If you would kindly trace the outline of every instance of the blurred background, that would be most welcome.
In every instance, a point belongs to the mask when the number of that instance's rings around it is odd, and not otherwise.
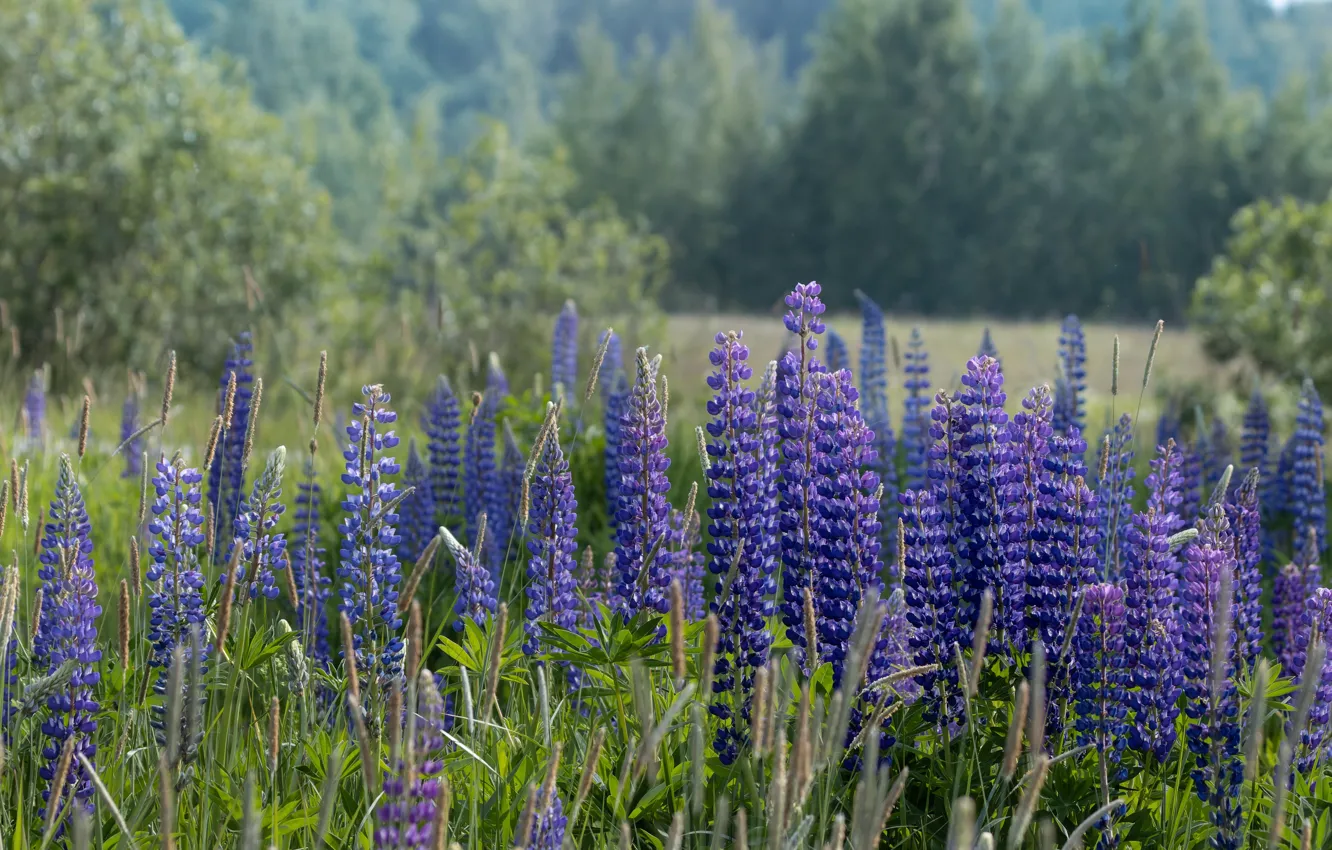
[[[1156,318],[1170,326],[1161,370],[1175,386],[1248,388],[1257,377],[1293,384],[1306,375],[1332,391],[1332,210],[1332,3],[1238,0],[0,0],[0,320],[4,375],[19,387],[38,369],[53,391],[161,374],[168,350],[179,352],[182,380],[215,379],[230,340],[250,329],[266,371],[307,387],[321,347],[354,385],[374,378],[428,388],[436,374],[495,351],[522,376],[547,367],[551,321],[567,298],[577,300],[589,353],[599,329],[613,323],[630,344],[659,343],[692,387],[706,366],[699,352],[722,325],[772,328],[764,360],[782,345],[774,306],[796,281],[819,279],[833,314],[854,312],[858,289],[882,304],[899,339],[913,324],[959,353],[935,358],[957,372],[987,325],[1024,385],[1052,376],[1059,318],[1077,312],[1095,349],[1109,349],[1111,327],[1135,334],[1139,363]],[[1108,365],[1092,372],[1093,393],[1110,379]]]

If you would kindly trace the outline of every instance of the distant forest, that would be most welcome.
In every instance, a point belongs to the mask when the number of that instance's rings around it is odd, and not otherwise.
[[[820,278],[833,306],[850,306],[855,288],[874,292],[887,307],[925,312],[1179,314],[1193,283],[1224,245],[1233,212],[1256,198],[1286,194],[1322,198],[1332,186],[1332,124],[1323,58],[1332,44],[1332,3],[1300,4],[1278,14],[1263,0],[366,0],[168,0],[186,35],[234,65],[260,105],[287,121],[295,149],[334,198],[335,221],[350,242],[373,252],[386,236],[396,189],[431,162],[463,152],[487,119],[500,121],[524,144],[568,159],[580,204],[606,199],[667,237],[671,252],[670,306],[766,307],[796,279]]]

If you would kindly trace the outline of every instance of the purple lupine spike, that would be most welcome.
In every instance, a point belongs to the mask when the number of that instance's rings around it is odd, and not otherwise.
[[[21,411],[24,428],[24,435],[30,445],[40,449],[45,446],[46,421],[46,388],[43,373],[39,370],[34,372],[28,383]]]
[[[1106,580],[1115,581],[1120,578],[1123,541],[1123,533],[1131,518],[1135,491],[1133,481],[1135,476],[1133,440],[1133,419],[1128,413],[1124,413],[1109,434],[1109,454],[1106,460],[1106,474],[1104,479],[1098,481],[1096,489],[1099,507],[1100,558]]]
[[[441,532],[445,547],[449,550],[455,561],[455,582],[456,598],[453,612],[458,616],[453,625],[456,631],[464,631],[463,618],[469,618],[479,626],[484,627],[487,621],[497,610],[496,586],[489,570],[475,555],[460,543],[447,529],[442,527]]]
[[[1050,633],[1057,625],[1046,621],[1057,609],[1058,582],[1046,582],[1051,576],[1051,551],[1055,512],[1051,474],[1045,465],[1053,436],[1052,417],[1053,403],[1048,386],[1031,389],[1011,423],[1009,443],[1015,455],[1015,486],[1007,520],[1008,564],[1025,568],[1023,578],[1025,586],[1020,594],[1024,604],[1010,606],[1003,627],[1008,634]]]
[[[280,445],[269,457],[262,473],[255,482],[250,497],[243,503],[234,523],[234,545],[242,546],[236,577],[236,595],[241,603],[256,599],[261,595],[269,600],[277,598],[279,591],[272,571],[286,568],[286,543],[284,533],[274,531],[285,507],[280,501],[282,480],[285,470],[286,450]]]
[[[534,850],[560,850],[563,844],[567,827],[567,818],[563,812],[563,802],[552,787],[543,796],[544,801],[533,814],[530,830],[526,840],[516,841],[514,846]]]
[[[420,703],[416,712],[413,751],[416,760],[411,775],[407,775],[407,765],[401,761],[388,772],[383,782],[382,802],[375,810],[374,847],[378,850],[428,850],[437,844],[434,834],[439,786],[444,774],[443,755],[448,724],[445,702],[440,696],[433,678],[423,669],[417,691]],[[404,735],[408,729],[405,710],[402,716],[388,720],[400,724]]]
[[[207,499],[213,510],[215,534],[213,552],[223,552],[229,542],[227,530],[232,528],[244,497],[244,471],[242,463],[245,443],[249,425],[254,380],[251,355],[253,348],[249,332],[242,332],[233,343],[224,365],[219,383],[218,414],[223,413],[227,388],[234,373],[236,383],[230,426],[220,437],[208,475]]]
[[[427,407],[422,414],[422,426],[428,437],[427,447],[431,493],[434,503],[434,521],[440,523],[453,522],[461,518],[463,514],[459,487],[461,467],[460,427],[461,415],[459,402],[447,378],[440,375]]]
[[[1325,658],[1318,680],[1306,727],[1301,733],[1295,768],[1302,774],[1308,776],[1317,762],[1327,757],[1329,720],[1332,713],[1332,658]],[[1332,590],[1319,587],[1309,598],[1303,615],[1298,641],[1299,667],[1303,668],[1309,648],[1317,640],[1326,641],[1332,632]],[[1302,669],[1301,676],[1308,674]]]
[[[1086,429],[1086,358],[1085,337],[1079,319],[1070,313],[1062,322],[1059,340],[1059,350],[1061,378],[1057,386],[1053,422],[1056,433],[1067,433],[1075,426],[1080,434]]]
[[[1183,529],[1188,524],[1181,512],[1184,501],[1183,489],[1186,485],[1183,471],[1185,460],[1181,447],[1171,438],[1158,447],[1158,454],[1152,465],[1156,478],[1154,482],[1150,474],[1147,482],[1148,492],[1147,506],[1167,525],[1167,535],[1172,535]]]
[[[473,411],[466,431],[463,453],[463,510],[468,541],[475,545],[480,531],[480,516],[485,513],[488,519],[491,504],[498,500],[493,496],[498,489],[498,480],[495,449],[497,431],[496,418],[499,402],[496,389],[488,388]],[[496,578],[497,566],[494,555],[496,532],[494,526],[489,529],[482,544],[481,561]]]
[[[525,630],[527,637],[522,650],[529,656],[539,654],[543,649],[541,621],[566,629],[575,629],[578,619],[578,604],[574,574],[577,545],[577,506],[569,464],[560,445],[557,420],[548,413],[548,433],[537,458],[530,487],[530,505],[526,544],[530,556],[526,571],[528,604],[525,611]],[[576,677],[569,682],[574,688],[577,684]]]
[[[619,459],[621,439],[621,420],[628,406],[630,388],[623,369],[610,373],[604,383],[606,387],[604,421],[605,440],[604,455],[604,471],[607,513],[607,520],[611,538],[615,539],[618,532],[617,514],[620,501],[620,482]]]
[[[527,461],[526,455],[519,446],[510,423],[507,419],[504,424],[504,445],[500,460],[499,479],[502,502],[490,508],[497,513],[488,516],[488,533],[500,533],[496,540],[502,553],[507,550],[511,541],[520,546],[523,530],[520,526],[522,493]]]
[[[844,666],[857,611],[869,591],[882,591],[878,512],[878,477],[872,469],[875,459],[872,436],[856,406],[858,396],[848,370],[818,374],[818,388],[815,400],[814,493],[812,516],[818,555],[812,585],[820,659],[832,663],[834,688],[841,686]]]
[[[1157,421],[1156,436],[1156,444],[1161,447],[1171,441],[1179,444],[1181,433],[1181,422],[1177,398],[1171,397],[1166,399],[1164,406]]]
[[[1293,434],[1284,443],[1278,455],[1275,469],[1270,478],[1270,485],[1265,495],[1263,510],[1266,517],[1274,517],[1291,509],[1290,495],[1295,446],[1295,438]]]
[[[1243,470],[1257,469],[1263,479],[1267,479],[1270,441],[1270,417],[1263,394],[1256,387],[1252,394],[1243,419],[1243,426],[1240,443],[1240,463]]]
[[[990,327],[986,325],[983,329],[982,336],[977,353],[978,357],[986,356],[996,361],[1002,370],[1002,363],[996,346],[993,340]]]
[[[878,636],[871,650],[866,681],[869,685],[915,666],[911,641],[912,628],[907,615],[904,588],[896,587],[882,607],[884,611]],[[888,697],[909,706],[921,696],[920,686],[916,678],[907,678],[889,686]],[[861,694],[857,706],[852,710],[857,726],[867,710],[884,698],[884,693],[867,687]],[[897,741],[891,730],[892,723],[886,719],[880,727],[880,753],[886,753]]]
[[[1253,467],[1247,474],[1232,498],[1224,504],[1232,534],[1236,571],[1234,593],[1234,624],[1237,635],[1237,653],[1245,670],[1251,670],[1261,652],[1263,636],[1262,631],[1262,580],[1260,568],[1262,557],[1262,533],[1258,499],[1259,476],[1257,469]]]
[[[394,424],[398,415],[388,407],[392,397],[378,384],[362,388],[365,402],[354,403],[347,434],[350,445],[344,454],[345,468],[341,481],[350,489],[341,505],[345,514],[339,525],[340,546],[338,574],[342,582],[339,606],[351,623],[358,666],[367,681],[386,684],[400,675],[403,655],[402,620],[398,612],[398,586],[402,579],[400,565],[396,555],[398,513],[384,510],[399,497],[401,491],[390,479],[401,471],[399,465],[387,452],[400,443],[393,430],[382,427]],[[368,646],[380,650],[376,655],[365,650]]]
[[[953,558],[949,544],[949,522],[936,500],[941,496],[947,498],[947,488],[939,486],[930,490],[905,490],[899,495],[902,511],[905,550],[901,555],[905,567],[903,579],[907,621],[910,627],[909,644],[915,665],[926,666],[933,665],[937,668],[916,678],[925,706],[925,719],[951,731],[959,726],[963,709],[952,645],[965,639],[957,625],[957,601],[953,581]]]
[[[920,330],[917,326],[912,330],[904,357],[905,390],[904,413],[901,432],[906,458],[906,476],[905,487],[911,489],[921,489],[927,486],[928,453],[931,441],[929,364]]]
[[[147,531],[154,536],[147,550],[151,562],[146,572],[146,579],[152,589],[148,596],[148,605],[151,612],[149,634],[153,647],[150,666],[159,669],[156,692],[164,695],[173,652],[178,645],[184,647],[187,661],[192,651],[189,635],[192,627],[206,628],[203,595],[204,580],[198,558],[198,549],[205,541],[200,485],[204,477],[197,469],[185,468],[181,462],[169,462],[164,455],[156,464],[157,475],[152,479],[155,495]]]
[[[409,441],[408,455],[404,471],[403,486],[413,488],[398,506],[401,519],[397,556],[401,562],[411,564],[419,558],[436,532],[434,503],[429,472],[417,450],[415,439]]]
[[[1215,831],[1210,843],[1218,850],[1237,850],[1241,846],[1243,821],[1240,800],[1243,771],[1240,743],[1239,699],[1235,681],[1236,663],[1235,636],[1226,607],[1230,607],[1230,579],[1235,570],[1231,532],[1221,504],[1212,504],[1201,524],[1199,537],[1185,549],[1179,609],[1184,667],[1185,711],[1193,721],[1186,730],[1189,748],[1197,760],[1192,775],[1197,795],[1209,809]],[[1218,634],[1224,622],[1225,633]],[[1216,657],[1218,649],[1225,655]]]
[[[876,469],[884,489],[881,520],[884,530],[882,545],[885,561],[890,564],[896,564],[896,531],[898,511],[898,489],[897,446],[889,409],[887,355],[887,341],[882,310],[876,304],[862,293],[856,293],[861,302],[863,323],[860,354],[860,383],[861,409],[867,425],[875,433]]]
[[[1326,495],[1323,477],[1324,419],[1321,401],[1312,380],[1305,378],[1298,406],[1291,468],[1290,509],[1293,515],[1293,539],[1297,545],[1301,544],[1312,530],[1317,536],[1317,552],[1326,551]]]
[[[131,440],[140,427],[139,419],[140,401],[139,394],[132,388],[127,394],[122,409],[120,440],[123,445],[124,467],[121,478],[137,478],[142,475],[144,437],[141,435]]]
[[[1226,468],[1234,464],[1234,450],[1228,429],[1221,417],[1214,417],[1206,443],[1206,448],[1204,481],[1209,491],[1220,481]]]
[[[793,645],[792,656],[806,671],[815,665],[805,654],[804,590],[813,586],[817,557],[817,541],[813,535],[815,506],[814,479],[817,458],[815,414],[816,375],[826,370],[813,353],[818,348],[818,337],[827,329],[820,317],[826,309],[819,297],[822,288],[816,282],[798,285],[784,300],[789,309],[784,318],[786,328],[798,337],[798,347],[786,353],[777,364],[777,428],[782,441],[781,477],[779,481],[783,579],[782,620],[788,637]]]
[[[1182,444],[1180,448],[1183,461],[1181,467],[1182,482],[1180,490],[1181,502],[1177,510],[1185,526],[1190,528],[1200,518],[1205,492],[1203,477],[1203,459],[1198,442]]]
[[[848,347],[842,337],[835,330],[827,329],[826,334],[825,364],[829,372],[835,372],[843,369],[850,370],[850,356]]]
[[[331,579],[326,573],[326,552],[320,541],[321,533],[320,509],[323,493],[311,458],[305,464],[305,478],[299,483],[294,512],[295,521],[290,549],[292,575],[300,601],[297,614],[302,643],[310,657],[322,669],[327,669],[329,661],[328,621],[326,604],[330,594]]]
[[[560,393],[561,397],[568,398],[575,394],[578,378],[578,338],[579,318],[575,302],[571,299],[566,301],[556,319],[552,345],[551,386],[553,394]]]
[[[758,465],[756,498],[762,513],[753,520],[762,529],[761,540],[762,564],[767,571],[763,586],[769,597],[775,593],[775,571],[781,562],[782,540],[780,533],[781,494],[780,490],[782,454],[780,444],[777,386],[778,366],[777,361],[769,361],[752,404],[759,436],[759,444],[755,451]]]
[[[1126,529],[1123,566],[1126,609],[1126,660],[1134,688],[1128,696],[1136,721],[1129,731],[1129,743],[1136,751],[1153,754],[1158,763],[1165,763],[1175,743],[1178,700],[1182,687],[1182,675],[1178,623],[1175,613],[1177,602],[1177,566],[1168,541],[1177,520],[1170,507],[1178,501],[1180,455],[1172,440],[1159,448],[1145,482],[1149,492],[1148,511],[1136,513]]]
[[[1125,640],[1127,613],[1124,590],[1115,583],[1091,584],[1084,592],[1082,609],[1076,627],[1072,681],[1076,706],[1076,731],[1081,742],[1093,745],[1105,764],[1117,766],[1107,770],[1114,782],[1122,750],[1127,742],[1127,726],[1129,671],[1126,663]]]
[[[609,379],[622,374],[624,369],[622,343],[619,336],[612,331],[607,330],[602,332],[598,339],[598,345],[606,344],[606,351],[602,361],[601,372],[603,379],[599,382],[602,395],[607,397],[614,389],[614,384]],[[609,335],[609,341],[605,338]]]
[[[1283,673],[1293,678],[1298,676],[1300,671],[1298,644],[1303,614],[1307,599],[1304,571],[1295,563],[1290,563],[1276,574],[1273,587],[1272,645],[1274,654],[1281,665]]]
[[[1023,647],[1025,631],[1009,632],[1008,627],[1021,622],[1027,578],[1024,562],[1010,563],[1011,547],[1006,544],[1007,527],[1019,496],[1014,487],[1021,475],[1010,440],[1009,419],[1003,408],[1006,398],[1001,370],[994,359],[983,357],[969,360],[956,400],[960,411],[951,421],[954,444],[958,453],[957,503],[958,509],[958,571],[961,628],[968,633],[974,629],[985,589],[992,591],[994,604],[994,650],[1002,657]]]
[[[41,542],[39,574],[44,600],[40,629],[34,643],[34,668],[47,667],[47,675],[53,675],[68,662],[73,664],[69,685],[47,698],[41,731],[47,742],[41,753],[45,761],[38,774],[49,786],[43,790],[43,800],[50,803],[58,761],[68,738],[75,737],[74,752],[93,763],[98,749],[95,742],[100,706],[96,699],[101,652],[97,647],[97,619],[103,611],[97,603],[97,585],[87,510],[69,456],[62,454],[56,488]],[[76,806],[91,815],[93,787],[89,772],[76,760],[67,771],[60,807],[53,820],[62,835],[70,815]],[[40,820],[48,815],[44,809],[37,813]]]
[[[670,554],[666,545],[669,511],[666,495],[670,486],[666,474],[671,462],[666,455],[667,441],[665,414],[658,395],[656,367],[649,359],[645,348],[639,348],[636,354],[637,374],[621,422],[621,442],[618,462],[621,475],[616,554],[619,612],[627,623],[641,611],[665,613],[669,607],[668,597]]]
[[[700,519],[696,511],[688,515],[684,511],[672,508],[668,519],[671,565],[669,572],[672,580],[678,580],[681,585],[686,619],[690,622],[698,622],[706,616],[706,601],[704,584],[705,560],[698,548],[700,541]]]

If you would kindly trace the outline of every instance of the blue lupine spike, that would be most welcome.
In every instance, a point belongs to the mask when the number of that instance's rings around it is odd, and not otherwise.
[[[1326,657],[1322,668],[1317,674],[1318,678],[1306,726],[1301,732],[1295,765],[1300,774],[1310,777],[1318,762],[1326,760],[1329,755],[1329,723],[1332,718],[1332,656]],[[1302,619],[1298,649],[1301,678],[1311,672],[1303,670],[1309,647],[1316,638],[1326,642],[1332,631],[1332,590],[1320,586],[1308,600]]]
[[[1306,378],[1301,391],[1293,441],[1289,503],[1293,519],[1293,541],[1298,547],[1311,532],[1316,534],[1318,553],[1327,550],[1326,496],[1323,477],[1324,420],[1322,404],[1312,380]]]
[[[459,402],[447,378],[440,376],[426,409],[422,415],[422,426],[428,437],[427,449],[428,453],[431,497],[434,503],[434,521],[441,524],[458,521],[463,516],[460,487],[461,459],[460,429],[461,415]]]
[[[1063,320],[1059,340],[1060,373],[1061,379],[1057,388],[1054,416],[1054,427],[1057,433],[1065,433],[1072,427],[1076,427],[1080,433],[1086,430],[1086,356],[1085,337],[1081,324],[1075,315],[1070,314]]]
[[[406,711],[398,718],[390,718],[389,722],[398,723],[401,735],[414,728],[415,734],[412,749],[414,760],[410,770],[402,759],[386,773],[383,783],[382,801],[375,809],[374,847],[378,850],[429,850],[436,845],[437,808],[441,782],[444,778],[445,733],[450,727],[447,703],[439,694],[435,680],[423,669],[417,688],[419,702],[414,724],[409,724]]]
[[[340,543],[338,575],[341,580],[339,610],[345,613],[351,625],[358,666],[367,680],[385,685],[400,675],[404,650],[401,617],[398,612],[398,586],[402,579],[400,565],[395,553],[400,540],[396,530],[399,514],[385,510],[402,492],[391,480],[401,469],[388,451],[398,446],[399,439],[389,427],[398,417],[388,406],[392,399],[380,384],[362,387],[365,402],[354,403],[347,431],[349,447],[344,453],[345,469],[341,481],[350,489],[341,505],[345,515],[338,527]],[[378,653],[366,651],[373,646]]]
[[[987,356],[993,359],[1000,364],[1002,370],[1002,361],[992,337],[990,326],[984,326],[982,336],[978,349],[977,356]]]
[[[1206,493],[1203,478],[1203,458],[1198,443],[1191,444],[1185,443],[1180,446],[1182,458],[1180,491],[1182,499],[1178,512],[1185,526],[1192,526],[1200,517]]]
[[[151,613],[149,636],[154,648],[149,665],[160,670],[158,682],[159,693],[164,692],[167,671],[175,648],[182,645],[189,654],[188,635],[192,626],[204,626],[203,594],[204,580],[198,558],[198,549],[205,542],[200,487],[203,474],[178,462],[170,462],[163,456],[156,465],[157,475],[152,479],[155,495],[147,531],[154,536],[147,550],[151,562],[145,576],[151,589],[147,602]]]
[[[698,548],[700,537],[699,517],[696,511],[690,516],[680,509],[672,508],[668,519],[671,562],[669,572],[672,580],[680,583],[684,605],[685,617],[688,622],[699,622],[706,614],[706,598],[704,584],[705,560]]]
[[[538,455],[530,488],[530,507],[526,538],[529,556],[526,574],[528,579],[524,653],[530,656],[543,652],[541,621],[572,631],[577,625],[579,611],[574,574],[577,545],[577,506],[569,464],[560,445],[557,420],[552,415],[548,420],[549,432]],[[576,689],[579,683],[577,672],[569,669],[570,689]]]
[[[244,447],[249,426],[254,377],[252,373],[253,362],[251,358],[253,347],[249,331],[238,335],[224,364],[219,384],[218,413],[223,414],[228,386],[234,373],[236,382],[229,426],[221,435],[208,476],[207,498],[213,512],[215,533],[213,552],[223,552],[228,541],[228,530],[232,528],[244,497],[244,470],[242,466]]]
[[[658,393],[656,367],[649,359],[645,348],[639,348],[636,355],[636,377],[621,422],[619,506],[617,514],[618,530],[615,550],[619,612],[627,623],[641,611],[665,613],[669,607],[668,597],[670,554],[665,544],[668,531],[669,506],[665,498],[670,486],[665,474],[671,463],[665,451],[668,444],[664,411]]]
[[[528,850],[558,850],[563,846],[568,820],[563,811],[563,803],[555,789],[551,789],[548,798],[543,795],[543,802],[537,810],[533,812],[529,834],[522,840],[516,840],[514,846]]]
[[[919,328],[913,328],[904,357],[905,390],[904,415],[901,433],[906,455],[906,489],[920,489],[926,486],[927,455],[931,441],[930,430],[930,386],[928,357]]]
[[[1103,580],[1116,581],[1120,578],[1124,539],[1123,534],[1131,518],[1135,491],[1133,482],[1134,476],[1133,419],[1125,412],[1108,435],[1109,453],[1105,463],[1106,473],[1104,480],[1098,480],[1096,489],[1099,507],[1100,560],[1104,569]]]
[[[566,301],[556,320],[553,337],[552,350],[551,383],[553,394],[557,387],[561,388],[566,399],[576,392],[578,377],[578,335],[579,319],[575,302],[571,299]]]
[[[846,369],[850,370],[850,356],[848,347],[845,342],[835,330],[828,329],[826,335],[825,364],[830,372]]]
[[[949,501],[948,490],[942,482],[931,490],[906,490],[899,494],[903,520],[905,550],[902,555],[905,566],[903,581],[906,603],[906,617],[910,630],[909,644],[915,664],[934,668],[916,678],[925,706],[925,718],[950,731],[960,726],[963,709],[952,645],[965,639],[957,625],[957,603],[953,577],[954,558],[949,544],[951,519],[947,519],[938,502],[940,497]]]
[[[286,568],[286,541],[283,533],[274,531],[285,507],[280,501],[282,480],[285,470],[285,448],[280,446],[270,455],[263,471],[255,482],[250,497],[243,503],[234,523],[234,538],[232,546],[240,545],[241,549],[236,575],[236,592],[238,600],[243,603],[257,598],[261,595],[270,600],[277,598],[279,591],[272,571]]]
[[[1255,466],[1248,472],[1231,499],[1226,501],[1225,508],[1232,535],[1236,568],[1234,595],[1234,624],[1237,635],[1237,654],[1246,670],[1251,670],[1262,650],[1262,579],[1260,567],[1263,549],[1258,494],[1259,474]]]
[[[605,383],[608,388],[605,398],[604,425],[605,438],[604,455],[604,472],[608,526],[613,540],[618,534],[618,512],[620,501],[620,483],[619,456],[621,440],[621,420],[628,406],[630,389],[624,370],[619,370],[607,377]]]
[[[897,557],[895,549],[898,506],[897,446],[889,409],[887,354],[887,341],[882,310],[863,293],[857,293],[861,303],[863,324],[860,357],[860,406],[867,425],[875,434],[874,446],[877,457],[875,469],[883,486],[882,543],[885,561],[895,568]]]
[[[1282,667],[1283,675],[1297,677],[1302,665],[1298,647],[1303,615],[1308,598],[1304,570],[1298,563],[1289,563],[1274,578],[1272,606],[1272,646],[1275,657]]]
[[[43,374],[40,370],[34,372],[27,385],[22,408],[22,416],[24,428],[24,435],[29,445],[41,449],[45,447],[46,424],[46,388]]]
[[[412,564],[419,558],[436,533],[435,513],[430,474],[418,452],[414,439],[409,441],[408,457],[405,465],[403,481],[404,486],[414,488],[400,503],[399,512],[401,517],[399,533],[400,540],[397,551],[399,562]]]
[[[1123,588],[1113,583],[1099,583],[1086,588],[1076,630],[1073,671],[1074,698],[1076,702],[1076,728],[1080,741],[1093,745],[1104,762],[1112,766],[1108,771],[1113,778],[1119,771],[1118,762],[1127,740],[1128,689],[1130,672],[1126,663],[1125,638],[1127,615]]]
[[[1022,403],[1022,409],[1012,419],[1009,442],[1015,453],[1015,498],[1010,506],[1007,537],[1009,550],[1007,562],[1017,567],[1014,578],[1021,578],[1025,586],[1017,595],[1023,599],[1023,606],[1011,606],[1004,627],[1009,634],[1050,634],[1057,626],[1053,619],[1060,609],[1058,595],[1059,581],[1051,581],[1053,534],[1056,510],[1052,475],[1046,464],[1054,434],[1052,424],[1053,401],[1048,387],[1042,386],[1031,390]]]
[[[142,475],[144,436],[131,439],[140,427],[139,419],[140,403],[139,393],[131,389],[127,394],[122,407],[122,415],[120,433],[120,440],[124,447],[122,451],[124,458],[124,467],[121,478],[137,478]]]
[[[482,628],[497,609],[496,586],[489,570],[474,554],[460,543],[447,529],[442,527],[441,532],[445,546],[450,552],[455,562],[455,580],[456,598],[453,610],[457,617],[453,624],[455,631],[464,631],[464,618],[469,618]]]
[[[510,422],[506,420],[504,424],[504,442],[499,471],[499,491],[503,499],[489,509],[488,534],[497,533],[496,542],[501,553],[507,552],[511,543],[517,548],[521,546],[523,529],[520,525],[522,493],[527,461],[526,455],[519,446]]]
[[[332,580],[326,573],[326,553],[321,543],[321,526],[320,511],[322,492],[312,461],[307,459],[303,480],[299,483],[294,514],[295,521],[290,548],[292,575],[300,601],[297,614],[302,643],[310,657],[323,669],[327,669],[330,658],[329,654],[327,604]]]

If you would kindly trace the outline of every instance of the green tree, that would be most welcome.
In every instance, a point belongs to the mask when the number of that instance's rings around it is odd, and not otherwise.
[[[128,0],[93,7],[81,0],[0,0],[0,25],[8,46],[0,55],[0,272],[9,282],[25,355],[34,362],[53,356],[57,348],[53,314],[81,315],[85,348],[101,362],[138,362],[173,347],[186,362],[211,364],[229,332],[243,323],[246,307],[241,265],[250,266],[267,310],[275,314],[312,291],[336,270],[340,259],[324,193],[312,186],[303,168],[288,155],[280,123],[253,106],[244,90],[228,85],[217,67],[201,58],[163,9]],[[170,286],[172,298],[160,298],[163,286]]]

